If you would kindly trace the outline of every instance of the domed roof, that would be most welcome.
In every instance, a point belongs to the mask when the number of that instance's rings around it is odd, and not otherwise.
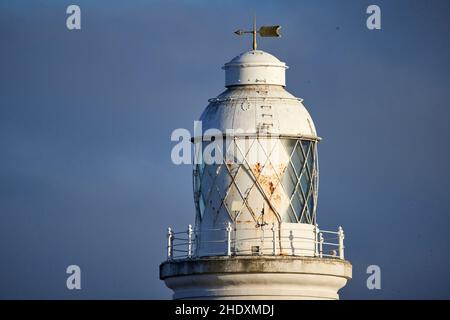
[[[228,66],[234,65],[255,64],[262,65],[266,65],[285,66],[285,63],[282,62],[277,58],[271,54],[260,50],[253,50],[251,51],[245,52],[235,57],[229,62],[225,64],[224,69]]]
[[[274,56],[266,52],[259,50],[250,50],[252,51],[245,52],[234,58],[223,66],[225,73],[225,86],[229,87],[230,86],[256,84],[278,85],[285,86],[285,71],[287,68],[286,64],[278,59]]]
[[[241,130],[248,133],[252,132],[274,134],[318,139],[313,120],[303,104],[301,99],[297,98],[284,89],[286,64],[267,52],[259,50],[253,50],[241,54],[224,65],[226,76],[226,85],[228,89],[216,98],[208,100],[210,103],[201,116],[203,130],[216,129],[225,132],[230,129]]]
[[[313,120],[302,102],[302,99],[297,98],[288,92],[282,86],[258,85],[251,85],[247,86],[235,86],[228,89],[216,98],[210,99],[210,103],[204,111],[200,118],[202,125],[203,133],[210,129],[217,129],[224,133],[228,130],[235,130],[250,133],[261,132],[316,139],[317,135]]]

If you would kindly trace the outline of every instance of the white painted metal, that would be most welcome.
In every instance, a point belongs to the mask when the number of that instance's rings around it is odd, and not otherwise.
[[[279,228],[274,223],[256,228],[245,229],[241,228],[233,228],[231,222],[224,228],[198,231],[188,228],[188,240],[175,237],[183,232],[173,232],[169,227],[168,242],[168,260],[178,260],[212,256],[246,256],[251,255],[270,256],[288,256],[323,257],[344,259],[344,232],[341,227],[337,232],[320,230],[314,225],[293,223],[282,223]],[[216,235],[213,237],[201,237],[203,233]],[[172,251],[176,246],[176,253]],[[327,234],[327,240],[323,235]]]
[[[277,253],[277,231],[275,223],[272,223],[272,229],[271,227],[272,235],[272,255],[274,255],[274,257]]]
[[[344,232],[342,227],[340,225],[339,227],[338,235],[339,239],[339,256],[341,259],[345,259],[344,254]]]
[[[281,134],[300,137],[318,138],[313,120],[303,104],[301,99],[297,98],[280,86],[260,85],[250,85],[230,88],[221,94],[216,98],[209,100],[210,104],[205,110],[201,116],[202,126],[203,132],[207,135],[207,129],[217,129],[224,133],[231,129],[243,131],[241,133],[260,133],[265,132],[273,134]],[[271,120],[272,125],[265,128],[261,128],[263,122],[263,113],[271,114]]]
[[[291,209],[292,196],[281,187],[278,183],[290,165],[290,154],[286,151],[284,138],[319,140],[312,118],[302,103],[302,99],[297,98],[284,89],[286,64],[282,62],[272,55],[258,50],[252,50],[236,57],[224,66],[227,90],[212,100],[200,117],[204,136],[212,136],[219,131],[227,134],[227,138],[247,135],[259,138],[247,139],[240,138],[232,140],[232,145],[226,145],[222,148],[227,165],[219,168],[213,174],[218,176],[205,204],[207,214],[196,220],[196,229],[200,231],[199,251],[203,256],[213,252],[227,251],[222,242],[224,232],[214,232],[206,230],[223,229],[229,222],[233,222],[235,240],[234,251],[251,254],[252,248],[266,251],[256,240],[252,243],[238,239],[266,237],[258,224],[277,224],[281,236],[309,239],[310,245],[305,241],[280,241],[280,253],[284,254],[285,247],[294,245],[294,249],[308,256],[312,255],[315,236],[313,220],[303,226],[298,223],[291,225],[295,218],[290,213],[290,221],[286,217]],[[245,163],[248,170],[242,170],[227,163]],[[212,188],[205,184],[205,179],[201,179],[202,190]],[[314,200],[317,201],[317,187],[314,191]],[[207,242],[209,247],[202,245],[202,241]],[[217,138],[216,143],[224,143]],[[244,197],[247,203],[241,203]],[[253,186],[256,179],[258,186]],[[315,146],[313,152],[317,155]],[[240,202],[242,208],[237,208]]]
[[[173,235],[172,230],[169,226],[167,234],[167,243],[168,241],[167,248],[167,260],[171,260],[173,256],[173,245],[172,247]]]
[[[187,230],[188,238],[188,258],[191,258],[192,256],[192,243],[193,229],[191,224],[189,224],[188,227],[188,232]]]
[[[241,54],[225,64],[223,68],[225,71],[225,82],[227,87],[236,85],[255,84],[265,84],[285,86],[285,69],[287,69],[286,64],[270,54],[260,50],[253,50]]]
[[[194,170],[194,186],[197,209],[195,230],[188,229],[188,241],[184,244],[177,237],[177,233],[169,229],[167,252],[168,262],[161,264],[160,277],[174,292],[174,299],[339,299],[337,292],[351,277],[351,264],[344,260],[344,233],[341,227],[337,232],[319,230],[315,218],[315,209],[317,205],[318,181],[317,151],[316,144],[319,140],[313,121],[302,102],[284,89],[286,64],[266,52],[254,50],[240,55],[224,65],[226,91],[212,100],[200,117],[203,135],[194,137],[194,141],[201,146],[195,155],[201,154],[203,138],[208,137],[225,134],[226,140],[233,142],[233,148],[219,148],[225,157],[223,162],[213,166],[196,166]],[[287,177],[286,168],[294,167],[294,184],[298,187],[308,162],[302,162],[300,172],[296,171],[292,156],[283,139],[292,139],[296,147],[306,141],[315,147],[309,150],[314,154],[313,160],[315,164],[309,168],[311,185],[307,198],[313,193],[313,215],[308,220],[296,215],[290,221],[289,213],[292,208],[292,196],[297,194],[297,188],[293,193],[283,194],[276,189],[276,183]],[[247,144],[256,142],[258,146],[254,149]],[[205,190],[208,196],[203,200]],[[307,154],[303,153],[304,157],[309,160]],[[300,194],[305,195],[302,188]]]
[[[338,259],[325,259],[302,257],[262,256],[264,257],[237,257],[232,259],[219,257],[215,257],[195,260],[185,260],[178,263],[170,263],[161,265],[161,277],[169,288],[173,290],[173,299],[272,299],[339,299],[338,291],[343,287],[352,276],[352,268],[349,262]]]

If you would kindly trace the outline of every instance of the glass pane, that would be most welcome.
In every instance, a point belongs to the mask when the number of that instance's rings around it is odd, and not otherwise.
[[[254,184],[253,179],[250,172],[248,170],[243,164],[240,169],[236,176],[235,182],[242,193],[245,197],[249,193]]]
[[[282,215],[282,222],[291,223],[296,223],[297,221],[291,207],[289,206],[286,211],[286,214]]]
[[[311,214],[313,213],[314,205],[314,194],[313,189],[312,189],[308,196],[308,202],[307,200],[309,210]]]
[[[265,211],[265,215],[268,211],[268,206],[264,207],[265,201],[263,196],[260,191],[256,188],[253,188],[246,199],[247,200],[247,204],[249,208],[249,211],[253,213],[257,219],[262,219],[262,215],[263,209],[263,207]]]
[[[224,196],[228,188],[231,183],[232,179],[229,174],[228,172],[227,165],[222,165],[217,168],[216,173],[217,177],[215,182],[214,184],[214,188],[219,190],[219,192]]]
[[[228,193],[224,201],[224,204],[231,217],[235,216],[231,209],[233,201],[237,201],[244,202],[244,201],[241,196],[234,183],[233,182],[229,188]]]
[[[228,163],[240,163],[242,160],[234,139],[227,139],[225,149],[226,147],[225,158],[225,162]]]
[[[207,213],[217,214],[222,204],[223,197],[225,196],[225,192],[223,192],[219,191],[217,185],[214,185],[212,188],[208,199],[205,203],[207,209]]]
[[[294,195],[291,202],[293,208],[294,208],[297,218],[301,218],[300,217],[303,207],[303,201],[301,197],[302,196],[297,193],[302,191],[298,190]]]
[[[203,177],[205,164],[203,163],[205,162],[203,162],[199,164],[198,167],[200,179]]]
[[[314,187],[317,183],[314,170],[316,165],[315,150],[316,145],[314,141],[289,139],[280,139],[271,144],[267,142],[265,138],[259,139],[228,139],[224,145],[227,155],[227,160],[225,164],[198,164],[194,166],[199,174],[193,177],[194,191],[200,192],[195,202],[197,214],[202,217],[206,214],[214,214],[230,210],[234,200],[244,202],[242,198],[248,198],[252,210],[256,216],[260,215],[265,200],[259,188],[256,187],[254,181],[255,167],[259,162],[261,175],[258,180],[267,196],[274,202],[283,202],[284,205],[277,205],[282,221],[293,223],[297,222],[308,223],[313,223],[314,213]],[[271,153],[273,148],[275,155],[283,155],[276,161],[272,158],[266,162],[267,154]],[[244,162],[244,156],[251,164]],[[306,168],[301,171],[306,160]],[[236,212],[229,212],[232,217]],[[250,172],[250,164],[254,170]],[[249,211],[244,206],[243,211]],[[289,207],[285,204],[290,201]],[[235,181],[232,185],[233,177]]]
[[[310,223],[310,219],[309,214],[307,209],[306,208],[303,214],[299,220],[300,223]]]
[[[201,166],[199,165],[203,162],[202,157],[202,145],[201,143],[197,143],[195,144],[194,145],[194,164],[199,167],[196,168],[200,171],[200,175],[202,174],[203,166]]]
[[[305,156],[309,155],[308,154],[309,149],[310,145],[310,141],[308,140],[302,140],[301,142]]]
[[[201,183],[202,194],[203,194],[205,201],[207,201],[208,195],[211,189],[213,183],[216,177],[216,173],[217,169],[220,166],[216,165],[206,165],[204,170],[204,174]]]
[[[198,165],[197,165],[194,170],[193,174],[194,192],[198,192],[200,188],[200,179]],[[196,171],[197,173],[194,172]]]
[[[310,152],[307,159],[307,165],[309,169],[310,174],[312,174],[314,165],[314,151],[313,153],[314,147],[314,142],[312,142]]]
[[[289,164],[282,179],[282,183],[283,187],[289,198],[291,197],[294,192],[297,179],[294,171],[292,165]]]
[[[229,156],[227,157],[232,157],[235,159],[234,163],[237,164],[243,164],[252,161],[250,160],[252,152],[249,151],[251,150],[258,144],[255,139],[238,139],[234,140],[234,145],[230,146],[230,149],[228,150]]]
[[[205,209],[205,206],[202,198],[200,195],[199,204],[200,217],[203,218]]]
[[[208,199],[205,199],[205,203],[208,210],[207,211],[208,213],[211,212],[214,214],[218,213],[218,211],[222,205],[222,201],[225,195],[229,185],[231,182],[231,178],[230,178],[225,165],[217,166],[216,173],[217,177],[214,183],[211,188]]]
[[[310,187],[310,182],[309,177],[306,171],[306,169],[302,174],[300,178],[300,184],[304,194],[307,195]]]
[[[300,175],[301,170],[304,162],[304,158],[303,153],[302,153],[300,144],[299,143],[295,149],[295,151],[292,155],[291,160],[294,167],[296,171],[297,175]]]
[[[234,178],[236,175],[240,166],[240,165],[234,163],[232,164],[226,164],[227,167],[229,171],[229,175]]]
[[[293,149],[295,145],[297,140],[291,139],[282,139],[281,141],[284,148],[289,157],[290,157],[293,151]]]

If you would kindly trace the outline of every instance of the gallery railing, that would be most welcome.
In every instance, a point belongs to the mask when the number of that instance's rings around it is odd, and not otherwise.
[[[186,231],[176,232],[169,228],[167,234],[167,260],[176,260],[197,258],[199,256],[198,243],[207,248],[208,244],[213,248],[222,243],[224,250],[220,250],[209,252],[202,250],[201,256],[222,256],[245,255],[269,255],[273,256],[280,255],[279,248],[281,242],[288,242],[294,247],[296,242],[309,241],[314,244],[313,249],[301,249],[302,253],[293,253],[288,255],[299,256],[310,256],[322,258],[329,258],[344,259],[344,232],[341,226],[337,231],[330,231],[320,230],[317,225],[314,228],[314,239],[304,238],[297,236],[280,236],[275,225],[268,226],[264,229],[263,236],[243,238],[237,238],[230,222],[225,228],[209,229],[200,231],[193,229],[192,225],[189,225]],[[261,245],[254,251],[254,246],[250,246],[250,249],[242,249],[242,244],[247,241],[253,243],[260,240]],[[216,236],[213,240],[200,239],[201,234],[213,232]],[[236,242],[239,242],[241,248],[237,249]],[[304,254],[305,250],[310,250],[309,254]],[[239,231],[245,230],[240,227]]]

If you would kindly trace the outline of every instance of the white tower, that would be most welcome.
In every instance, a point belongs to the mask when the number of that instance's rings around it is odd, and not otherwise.
[[[318,161],[317,144],[320,140],[311,117],[299,98],[295,97],[285,90],[285,78],[286,64],[270,54],[256,49],[256,34],[263,36],[278,36],[279,26],[273,26],[247,32],[239,30],[236,34],[253,33],[253,50],[241,54],[224,65],[226,90],[216,98],[212,99],[201,116],[202,134],[193,138],[195,153],[193,177],[196,218],[195,227],[189,226],[186,231],[174,232],[169,228],[168,236],[167,261],[160,265],[160,277],[173,292],[173,299],[339,299],[338,292],[351,277],[352,267],[344,258],[343,231],[341,227],[335,232],[320,230],[316,222],[318,187]]]

